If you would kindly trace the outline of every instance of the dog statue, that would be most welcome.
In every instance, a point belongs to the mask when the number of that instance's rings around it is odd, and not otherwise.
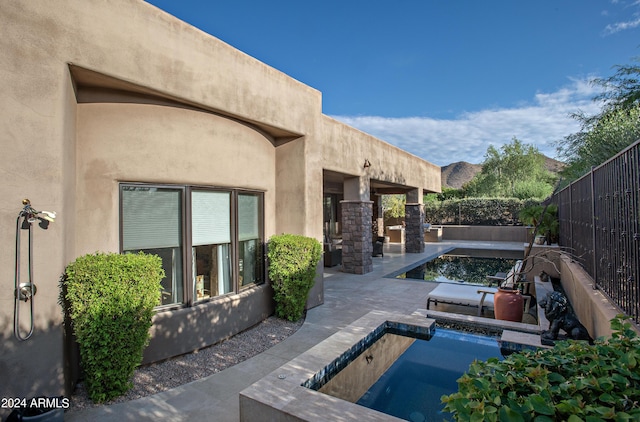
[[[544,310],[546,318],[549,320],[549,330],[541,333],[541,342],[545,345],[554,345],[554,340],[558,339],[560,328],[566,333],[568,339],[591,341],[588,331],[579,321],[573,312],[569,310],[569,305],[566,297],[561,292],[553,291],[538,303]]]

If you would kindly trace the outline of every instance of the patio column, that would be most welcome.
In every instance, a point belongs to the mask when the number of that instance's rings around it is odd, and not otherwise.
[[[344,190],[345,200],[341,201],[342,209],[342,271],[357,274],[364,274],[373,271],[372,251],[373,253],[372,234],[373,202],[369,200],[369,180],[365,177],[356,177],[344,180]]]
[[[425,251],[424,238],[424,214],[422,194],[422,188],[417,188],[407,193],[406,197],[405,214],[405,253],[421,253]]]

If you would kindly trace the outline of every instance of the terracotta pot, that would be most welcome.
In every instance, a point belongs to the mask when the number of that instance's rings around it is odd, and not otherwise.
[[[494,313],[496,319],[517,322],[522,322],[523,314],[523,307],[524,299],[518,290],[515,290],[499,288],[494,297]]]

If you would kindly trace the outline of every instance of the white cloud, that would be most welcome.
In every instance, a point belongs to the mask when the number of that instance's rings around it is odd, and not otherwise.
[[[612,24],[607,25],[604,32],[607,35],[613,34],[622,31],[635,28],[640,26],[640,18],[637,18],[634,20],[624,22],[620,22]]]
[[[490,109],[465,113],[454,119],[437,119],[426,117],[414,117],[392,118],[377,116],[331,116],[334,118],[379,138],[435,164],[442,166],[459,161],[466,161],[472,163],[482,163],[488,145],[499,147],[510,142],[514,136],[526,144],[533,144],[544,154],[550,157],[555,157],[555,143],[566,136],[579,130],[579,124],[569,115],[581,111],[591,115],[597,113],[601,108],[591,100],[596,93],[596,88],[584,80],[571,80],[570,85],[551,93],[537,93],[531,102],[515,108]]]
[[[603,32],[605,36],[614,34],[623,31],[633,29],[640,26],[640,11],[637,10],[633,13],[634,19],[620,22],[613,23],[606,26]],[[625,9],[638,9],[640,6],[640,0],[634,0],[629,3],[627,2],[621,3],[622,7]],[[614,5],[618,5],[620,2],[616,0],[611,2]],[[607,13],[603,16],[607,16],[610,14]]]

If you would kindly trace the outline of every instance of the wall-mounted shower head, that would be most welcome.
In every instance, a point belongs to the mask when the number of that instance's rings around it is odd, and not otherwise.
[[[56,212],[42,211],[39,212],[44,215],[41,217],[50,222],[54,222],[56,217]]]
[[[22,203],[24,206],[19,215],[19,218],[24,218],[21,227],[23,229],[29,229],[31,224],[38,222],[39,226],[43,229],[47,229],[49,224],[50,223],[55,221],[56,216],[56,212],[44,211],[38,211],[33,208],[29,199],[23,199]]]

